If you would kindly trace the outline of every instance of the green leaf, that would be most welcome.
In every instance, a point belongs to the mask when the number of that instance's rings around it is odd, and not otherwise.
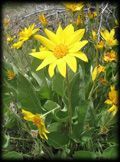
[[[69,140],[68,136],[66,135],[68,134],[63,134],[60,132],[53,132],[48,134],[48,139],[47,143],[51,146],[55,147],[56,148],[61,148],[67,144],[68,144]]]
[[[61,123],[59,122],[53,122],[55,123],[50,124],[48,128],[48,131],[51,132],[58,132],[56,131],[60,130],[61,126]]]
[[[7,159],[12,160],[17,159],[15,160],[22,159],[23,159],[23,157],[22,153],[19,153],[15,151],[11,151],[6,153],[4,151],[3,155],[3,159]]]
[[[95,152],[86,151],[80,150],[82,151],[75,151],[73,155],[74,158],[77,159],[95,159],[96,155],[95,156]]]
[[[119,154],[118,151],[118,147],[116,146],[111,146],[106,149],[104,151],[102,155],[103,158],[110,159],[116,159],[117,158]]]
[[[34,113],[40,113],[41,109],[41,104],[39,98],[38,98],[32,85],[23,75],[19,74],[19,76],[17,82],[17,99],[21,104],[23,109],[24,108],[26,110],[30,111]]]
[[[33,77],[37,82],[39,87],[39,94],[41,98],[50,99],[51,97],[51,89],[48,83],[48,79],[47,81],[45,74],[44,69],[36,73],[32,72],[31,73]]]
[[[4,135],[3,140],[3,148],[7,148],[9,144],[10,140],[10,136],[8,135]]]
[[[49,111],[50,110],[54,109],[58,107],[60,107],[56,102],[49,100],[47,100],[44,105],[43,107],[47,110]]]
[[[64,95],[64,79],[59,73],[55,75],[52,81],[52,87],[53,91],[54,91],[59,95],[63,97]]]
[[[54,114],[55,120],[56,120],[60,122],[65,122],[68,118],[68,112],[66,111],[56,110]]]

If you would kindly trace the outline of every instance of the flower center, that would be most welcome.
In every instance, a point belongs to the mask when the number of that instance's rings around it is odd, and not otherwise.
[[[67,46],[63,44],[60,44],[56,46],[54,50],[54,54],[57,58],[61,58],[65,56],[67,54],[68,50]]]
[[[33,123],[37,126],[39,126],[41,122],[41,118],[37,116],[35,116],[33,120]]]

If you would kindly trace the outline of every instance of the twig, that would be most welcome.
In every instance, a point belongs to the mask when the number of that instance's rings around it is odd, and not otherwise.
[[[105,10],[108,6],[108,2],[103,9],[100,14],[100,22],[97,35],[98,35],[98,38],[97,40],[99,43],[100,39],[100,32],[103,18],[103,14]]]

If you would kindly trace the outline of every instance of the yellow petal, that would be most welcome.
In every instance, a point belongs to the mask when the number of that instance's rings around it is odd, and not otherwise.
[[[40,70],[49,64],[50,64],[56,60],[56,57],[54,56],[48,56],[50,57],[46,57],[42,63],[40,64],[36,70],[36,71]]]
[[[52,76],[53,78],[54,72],[54,70],[56,66],[56,63],[51,63],[53,64],[50,64],[48,68],[48,72],[51,78]]]
[[[36,116],[30,112],[23,109],[22,110],[22,114],[24,115],[24,119],[28,121],[33,121],[33,117]]]
[[[72,24],[68,25],[67,25],[63,32],[63,34],[66,46],[68,44],[69,44],[73,34],[74,34],[74,28]],[[69,38],[69,39],[68,40],[68,38]]]
[[[57,66],[60,73],[63,77],[66,77],[66,61],[65,63],[64,59],[59,59],[57,62]]]
[[[40,35],[34,35],[34,37],[37,41],[38,40],[46,47],[50,50],[54,50],[55,46],[55,44],[53,42],[46,38]]]
[[[86,62],[88,62],[88,59],[86,55],[84,54],[86,53],[84,53],[80,51],[81,52],[73,53],[69,53],[69,55],[74,56]]]
[[[112,104],[112,101],[108,99],[104,102],[107,104]]]
[[[76,31],[75,31],[73,36],[72,37],[71,42],[70,40],[70,44],[77,42],[81,40],[85,32],[85,29],[80,29]]]
[[[76,72],[77,68],[77,65],[76,58],[73,56],[68,55],[65,57],[64,58],[66,62],[73,72]]]
[[[39,52],[33,52],[29,54],[34,57],[42,60],[45,59],[45,58],[53,55],[53,53],[49,51],[43,51]]]
[[[113,116],[117,113],[118,107],[115,105],[114,105],[108,109],[108,112],[110,112],[114,115]]]
[[[115,34],[115,29],[112,29],[110,32],[110,38],[113,38]]]
[[[55,43],[58,43],[58,38],[56,36],[56,34],[55,34],[51,31],[47,29],[44,30],[46,34],[51,41]]]
[[[92,80],[93,82],[96,78],[98,73],[98,67],[96,66],[93,70],[91,76],[92,74]]]
[[[110,34],[108,30],[104,30],[103,32],[100,32],[102,37],[106,40],[108,40],[110,38]]]
[[[88,41],[86,40],[83,41],[74,43],[69,50],[69,52],[73,53],[78,51],[88,43]]]

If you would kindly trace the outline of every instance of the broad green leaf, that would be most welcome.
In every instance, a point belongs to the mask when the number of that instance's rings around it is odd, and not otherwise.
[[[95,152],[86,151],[80,150],[82,151],[75,151],[73,155],[74,158],[77,159],[95,159],[96,155],[95,156]]]
[[[48,134],[48,138],[47,143],[55,148],[61,148],[67,144],[68,144],[69,140],[68,136],[66,135],[68,134],[64,134],[61,132],[52,132]]]
[[[106,149],[104,151],[102,155],[103,158],[108,159],[117,159],[119,154],[118,151],[118,147],[116,146],[111,146]]]
[[[47,100],[43,106],[45,109],[49,111],[50,110],[54,109],[58,107],[60,107],[56,102],[49,100]]]
[[[17,82],[17,98],[18,102],[20,102],[22,106],[23,109],[24,107],[24,109],[32,112],[33,113],[40,113],[41,111],[41,105],[40,100],[36,94],[36,93],[32,85],[23,75],[19,74],[19,76]]]
[[[52,82],[52,90],[54,91],[59,95],[63,97],[64,95],[64,89],[65,91],[64,86],[64,79],[60,74],[56,74],[53,79]]]

